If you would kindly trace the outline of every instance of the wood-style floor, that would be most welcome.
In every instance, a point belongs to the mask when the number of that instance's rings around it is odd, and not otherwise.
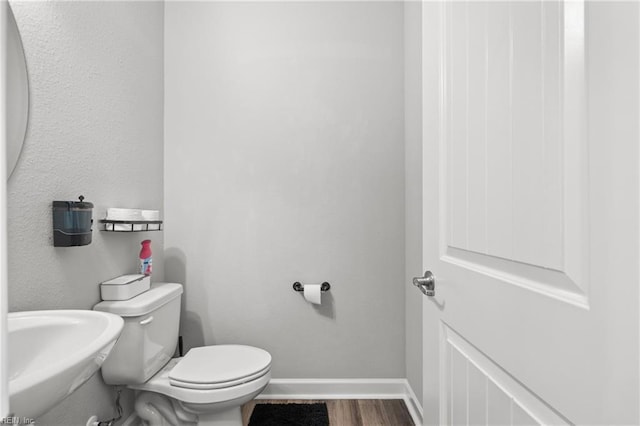
[[[415,426],[403,400],[378,400],[368,399],[366,400],[327,400],[323,401],[317,400],[255,400],[243,405],[242,410],[243,424],[247,426],[253,409],[256,404],[278,403],[313,403],[326,402],[330,424],[332,426]]]

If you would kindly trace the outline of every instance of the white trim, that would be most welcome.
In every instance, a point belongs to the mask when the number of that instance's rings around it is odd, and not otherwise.
[[[637,406],[638,408],[637,414],[640,419],[640,394],[639,397]],[[636,18],[638,23],[640,23],[640,8],[638,8],[637,16]],[[638,375],[636,379],[638,384],[640,381],[640,368],[637,370],[639,371]],[[636,165],[640,165],[640,155],[636,159],[637,162]],[[639,232],[637,236],[637,241],[640,241],[640,232]],[[640,349],[640,335],[638,335],[638,344]],[[640,91],[636,95],[640,99]],[[638,357],[637,361],[640,365],[640,357]],[[636,265],[640,268],[640,261]],[[638,329],[640,332],[640,320],[638,325],[639,325]],[[640,306],[640,300],[638,300],[638,306]],[[637,122],[640,122],[640,114],[639,117]],[[640,189],[640,178],[638,184]],[[638,231],[640,231],[640,226],[638,227]],[[640,57],[640,53],[639,51],[638,57]],[[640,149],[638,153],[640,154]],[[637,198],[640,199],[640,196]],[[639,45],[640,48],[640,42]],[[640,297],[640,291],[639,294]]]
[[[272,379],[263,392],[256,399],[387,399],[402,398],[406,391],[406,379]]]
[[[419,426],[423,425],[423,408],[414,391],[406,379],[272,379],[266,389],[255,399],[306,399],[321,400],[344,399],[402,399],[405,403],[415,425]],[[123,422],[120,426],[136,426],[140,424],[140,420],[134,411]]]
[[[404,398],[405,403],[414,422],[415,426],[423,426],[423,408],[421,402],[417,397],[410,384],[407,379],[406,381],[407,393]]]
[[[7,250],[6,182],[7,180],[6,167],[6,83],[6,49],[2,48],[0,52],[0,148],[0,191],[0,416],[4,418],[9,414],[10,410],[9,404],[8,379],[7,326],[7,314],[8,310],[7,293],[7,271],[8,267]],[[8,5],[7,0],[0,0],[0,45],[4,47],[6,40]]]
[[[422,425],[423,412],[421,403],[416,396],[409,383],[406,379],[272,379],[265,389],[256,399],[306,399],[321,400],[344,399],[403,399],[413,420],[416,425]]]

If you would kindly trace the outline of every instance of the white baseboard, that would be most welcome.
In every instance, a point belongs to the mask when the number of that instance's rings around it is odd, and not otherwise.
[[[419,401],[409,383],[406,379],[272,379],[265,389],[256,399],[315,399],[319,400],[340,399],[403,399],[416,426],[421,426],[423,421],[423,413],[421,401]],[[139,419],[134,412],[123,421],[122,426],[136,426],[140,424]]]
[[[267,387],[256,399],[315,399],[319,400],[332,399],[403,399],[413,420],[416,425],[422,425],[423,412],[422,407],[410,385],[406,379],[272,379]]]
[[[422,402],[418,399],[409,382],[405,378],[407,389],[407,393],[404,399],[408,409],[414,422],[416,426],[423,426],[423,411]]]

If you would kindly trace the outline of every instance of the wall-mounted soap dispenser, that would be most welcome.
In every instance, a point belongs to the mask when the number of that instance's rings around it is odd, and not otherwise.
[[[92,215],[93,204],[89,202],[84,202],[84,197],[80,196],[79,201],[53,201],[53,223],[54,245],[56,247],[81,246],[90,244],[92,239],[92,231],[91,227],[93,222]]]

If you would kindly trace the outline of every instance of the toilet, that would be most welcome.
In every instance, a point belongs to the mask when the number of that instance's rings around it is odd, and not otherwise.
[[[271,356],[266,350],[244,345],[216,345],[193,348],[183,357],[172,358],[178,339],[182,285],[175,283],[154,283],[149,290],[130,299],[121,301],[104,301],[97,304],[93,309],[119,315],[126,321],[123,330],[115,346],[102,366],[102,373],[105,383],[112,385],[124,385],[136,391],[135,411],[145,425],[219,425],[242,426],[241,405],[253,399],[266,387],[270,379]]]

